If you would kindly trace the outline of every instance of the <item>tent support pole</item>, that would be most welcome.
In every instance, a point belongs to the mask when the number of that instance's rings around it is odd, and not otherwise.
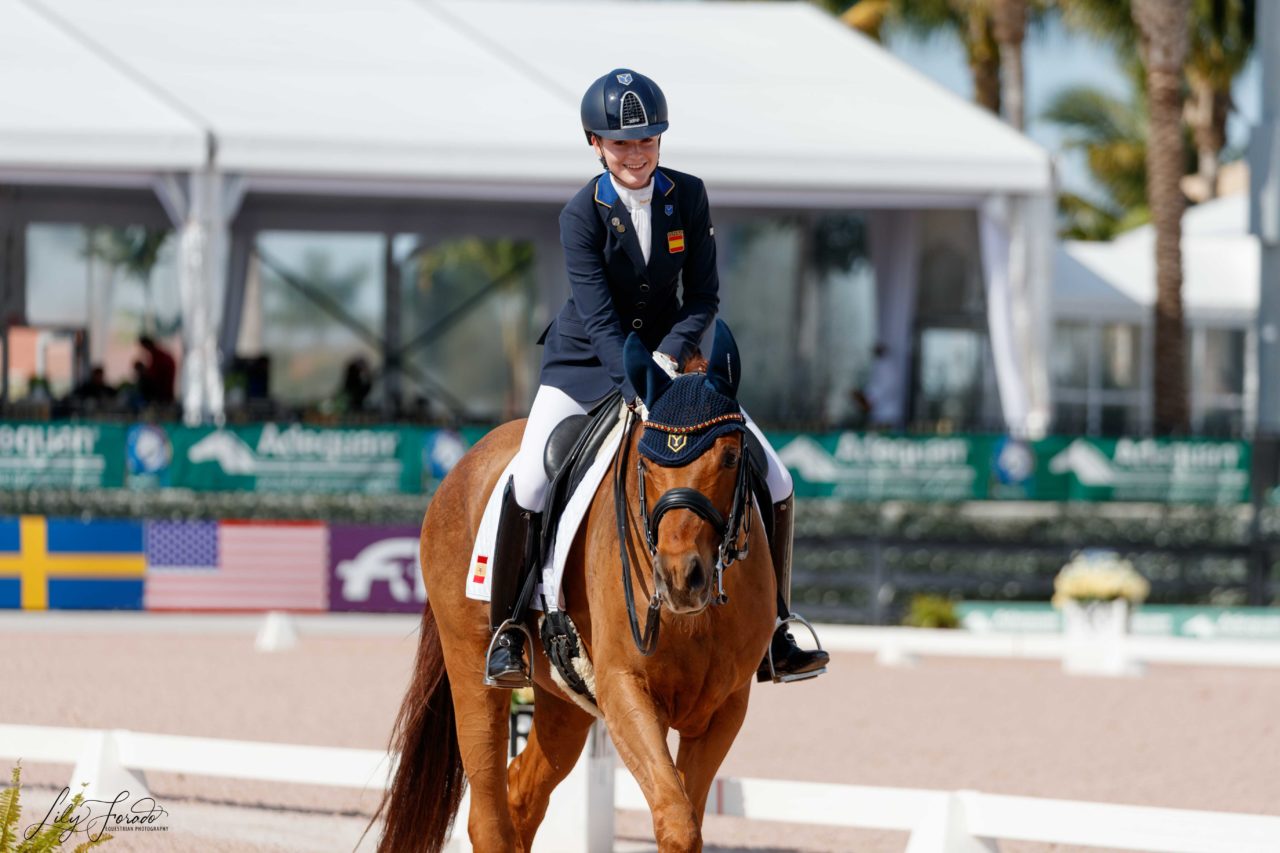
[[[1261,59],[1261,120],[1253,129],[1249,147],[1251,232],[1260,239],[1260,287],[1257,325],[1258,403],[1257,433],[1266,436],[1280,436],[1280,3],[1260,3],[1258,10],[1258,55]]]
[[[395,232],[389,232],[384,235],[383,277],[384,281],[384,322],[382,346],[383,376],[384,389],[382,407],[384,417],[392,418],[397,416],[401,410],[403,376],[401,361],[401,331],[402,295],[400,269],[395,256]]]

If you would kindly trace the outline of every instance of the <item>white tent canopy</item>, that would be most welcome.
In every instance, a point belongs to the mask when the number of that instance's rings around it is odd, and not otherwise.
[[[1251,326],[1259,305],[1259,240],[1248,232],[1248,197],[1242,193],[1198,205],[1183,214],[1183,308],[1189,320],[1213,320]],[[1055,252],[1053,302],[1054,316],[1083,318],[1098,317],[1148,324],[1156,296],[1153,227],[1145,224],[1109,242],[1065,241]]]
[[[201,168],[206,159],[206,139],[201,127],[109,57],[89,48],[80,37],[47,15],[41,6],[5,0],[0,9],[0,177],[21,168],[29,179],[40,177],[40,169],[60,172],[89,171],[108,173],[184,171]]]
[[[983,243],[990,296],[1010,302],[991,311],[993,351],[1015,369],[998,371],[1006,419],[1014,429],[1042,429],[1049,409],[1044,364],[1037,345],[1045,330],[1052,172],[1049,154],[989,114],[948,92],[829,16],[803,3],[599,3],[480,0],[113,0],[0,0],[0,182],[85,186],[127,183],[154,187],[183,236],[185,293],[192,307],[186,400],[189,418],[219,413],[215,345],[226,263],[226,233],[246,193],[562,202],[597,167],[579,131],[579,93],[604,69],[627,64],[661,80],[673,109],[663,157],[706,179],[714,204],[749,208],[911,210],[945,206],[973,208],[988,222]]]
[[[663,141],[682,163],[724,192],[839,194],[985,197],[993,193],[1044,193],[1050,190],[1049,159],[1042,149],[807,4],[498,2],[222,0],[216,3],[155,0],[8,0],[0,5],[0,24],[7,46],[0,63],[0,140],[26,139],[24,148],[0,147],[0,166],[118,165],[103,158],[104,141],[129,140],[137,146],[121,167],[191,167],[194,144],[213,134],[217,169],[259,178],[374,179],[543,186],[554,200],[579,185],[592,160],[585,144],[576,147],[579,94],[601,69],[627,63],[662,80],[672,106],[672,130]]]

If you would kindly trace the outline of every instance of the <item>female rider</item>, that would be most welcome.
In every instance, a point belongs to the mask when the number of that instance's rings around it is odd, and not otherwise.
[[[544,447],[553,428],[568,416],[585,413],[617,387],[631,406],[639,405],[638,395],[623,371],[623,343],[634,330],[652,352],[654,360],[674,378],[714,318],[719,301],[716,255],[707,197],[701,179],[658,167],[660,136],[668,127],[666,99],[654,81],[629,69],[617,69],[593,82],[580,105],[583,130],[606,171],[592,180],[563,208],[559,223],[572,295],[539,342],[544,344],[540,381],[504,496],[491,569],[491,629],[497,634],[486,663],[486,685],[517,688],[530,683],[521,630],[508,623],[530,564],[548,484],[543,465]],[[770,546],[778,582],[780,620],[789,617],[793,498],[791,477],[750,417],[745,421],[765,449],[768,460],[767,482],[774,503],[774,533]],[[772,672],[767,655],[759,676],[779,681],[820,674],[828,660],[824,651],[801,651],[781,621],[771,643]]]

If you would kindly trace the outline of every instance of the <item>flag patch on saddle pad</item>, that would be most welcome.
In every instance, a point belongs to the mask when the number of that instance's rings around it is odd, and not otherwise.
[[[475,561],[472,578],[472,583],[481,584],[484,582],[487,573],[488,555],[478,555]]]
[[[668,231],[668,247],[669,253],[679,253],[683,252],[685,247],[684,242],[684,234],[683,230]]]

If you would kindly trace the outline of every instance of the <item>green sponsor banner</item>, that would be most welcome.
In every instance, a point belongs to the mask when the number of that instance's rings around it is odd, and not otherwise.
[[[431,493],[457,461],[489,431],[487,427],[439,428],[395,427],[338,428],[269,423],[221,429],[162,425],[0,423],[0,489],[177,488],[331,494]],[[1251,448],[1245,441],[1053,438],[1030,442],[990,435],[902,436],[855,432],[827,433],[775,432],[768,437],[792,473],[798,496],[864,501],[1070,500],[1232,504],[1249,500]]]
[[[1251,446],[1241,441],[1052,438],[1036,443],[1038,496],[1055,500],[1132,501],[1226,504],[1247,502],[1249,497]]]
[[[201,490],[248,490],[297,493],[354,493],[363,494],[416,493],[422,491],[422,430],[412,428],[382,427],[351,429],[325,428],[269,423],[260,425],[219,429],[178,427],[165,428],[173,451],[167,478],[168,486]]]
[[[1280,608],[1209,607],[1166,605],[1144,605],[1137,608],[1132,615],[1131,632],[1138,636],[1184,637],[1201,639],[1260,640],[1280,641]],[[1020,602],[1012,603],[960,602],[956,608],[963,627],[973,632],[986,633],[1056,633],[1062,630],[1061,613],[1049,604]]]
[[[955,436],[920,438],[854,433],[822,434],[778,432],[770,434],[770,440],[783,462],[792,472],[797,495],[803,497],[826,497],[869,501],[891,499],[922,501],[958,501],[980,499],[987,496],[988,486],[985,471],[996,441],[988,437]]]
[[[1006,437],[964,435],[919,437],[853,433],[814,434],[778,432],[769,437],[793,475],[798,496],[874,501],[894,499],[920,501],[1015,500],[1155,501],[1181,503],[1234,504],[1249,500],[1250,445],[1239,441],[1055,438],[1029,442]]]
[[[125,428],[114,424],[48,423],[0,423],[0,489],[93,489],[122,487],[124,480]]]

